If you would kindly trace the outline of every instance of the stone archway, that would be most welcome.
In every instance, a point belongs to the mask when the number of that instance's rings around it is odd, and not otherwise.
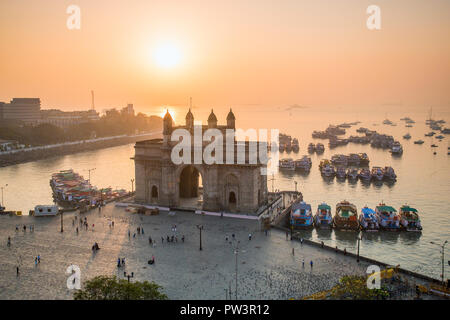
[[[157,202],[159,197],[158,191],[158,187],[154,185],[153,185],[151,189],[151,203]]]
[[[225,177],[224,192],[224,203],[226,208],[230,211],[236,211],[239,206],[240,198],[240,193],[239,180],[236,175],[235,175],[231,173]]]
[[[228,206],[231,211],[235,211],[236,209],[237,204],[237,200],[236,195],[234,191],[230,191],[232,192],[229,192],[228,201]]]
[[[176,194],[177,202],[180,206],[184,207],[202,209],[203,207],[204,196],[205,182],[202,167],[195,165],[185,165],[177,169],[176,175],[177,179],[176,188]]]

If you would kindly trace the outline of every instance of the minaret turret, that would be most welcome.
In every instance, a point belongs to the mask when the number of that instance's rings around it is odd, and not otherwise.
[[[217,118],[214,113],[212,108],[211,113],[208,118],[208,127],[211,128],[217,128]]]
[[[173,120],[167,108],[167,111],[163,119],[163,141],[164,145],[167,145],[170,140],[170,136],[172,132],[172,130]]]
[[[232,111],[231,107],[230,110],[227,116],[227,127],[231,129],[235,129],[235,120],[236,120],[233,112]]]
[[[191,111],[191,109],[189,109],[188,113],[187,113],[185,118],[186,120],[186,126],[188,130],[190,130],[194,128],[194,117]]]

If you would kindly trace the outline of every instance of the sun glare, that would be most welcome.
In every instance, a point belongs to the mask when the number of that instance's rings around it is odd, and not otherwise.
[[[168,108],[169,112],[169,114],[170,114],[174,122],[175,120],[175,116],[176,114],[174,110],[170,109],[170,107],[164,107],[160,114],[159,115],[162,119],[165,115]]]
[[[166,68],[172,68],[178,65],[181,59],[181,54],[180,50],[176,45],[172,44],[165,44],[157,47],[154,52],[154,58],[156,63],[159,67]]]

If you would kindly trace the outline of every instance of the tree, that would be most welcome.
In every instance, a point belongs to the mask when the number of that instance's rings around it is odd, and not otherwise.
[[[168,299],[166,295],[159,290],[163,288],[162,287],[153,282],[143,281],[145,282],[128,282],[127,280],[119,279],[115,276],[99,276],[87,281],[84,285],[84,289],[79,290],[74,293],[74,299],[77,300],[163,300]]]
[[[352,275],[350,276],[345,276],[341,278],[339,284],[332,288],[330,297],[333,299],[341,299],[364,300],[368,300],[385,299],[389,297],[389,292],[385,289],[368,289],[366,281],[366,277]]]

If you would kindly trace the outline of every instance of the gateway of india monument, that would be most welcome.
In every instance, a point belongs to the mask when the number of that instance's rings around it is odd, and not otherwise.
[[[219,125],[213,110],[209,116],[207,125],[194,125],[194,116],[189,108],[184,126],[174,126],[173,119],[167,110],[163,120],[163,139],[153,139],[135,143],[135,156],[131,159],[135,160],[135,177],[136,187],[135,202],[142,204],[193,210],[236,212],[246,214],[256,214],[261,206],[268,203],[267,176],[261,174],[262,168],[266,168],[267,164],[259,161],[255,164],[249,163],[249,143],[236,141],[235,117],[232,111],[228,113],[226,125]],[[191,133],[191,141],[194,141],[194,133],[201,127],[202,136],[205,130],[212,128],[220,130],[223,135],[224,159],[223,163],[206,164],[202,158],[201,164],[174,164],[171,158],[172,150],[180,141],[171,141],[171,134],[176,129],[184,129]],[[233,133],[230,146],[234,148],[235,162],[225,161],[225,131]],[[238,152],[245,152],[245,161],[236,161]],[[202,152],[210,142],[201,140]],[[194,143],[192,143],[191,152],[194,160]]]

